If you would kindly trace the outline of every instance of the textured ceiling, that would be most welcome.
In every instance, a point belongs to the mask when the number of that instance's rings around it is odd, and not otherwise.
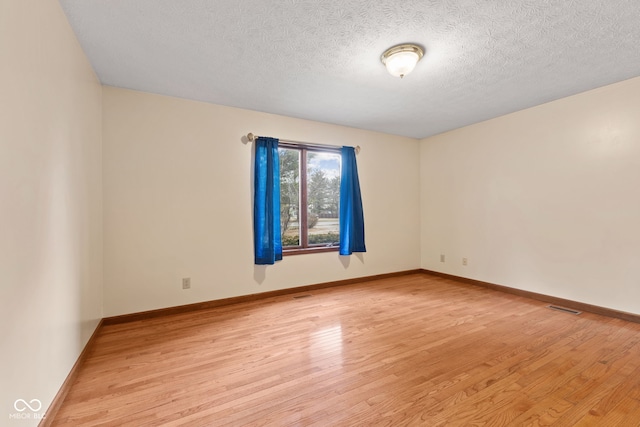
[[[103,84],[407,136],[421,138],[640,75],[640,0],[355,0],[59,0],[83,48]],[[426,48],[426,55],[413,72],[401,80],[388,75],[378,57],[388,46],[413,41]]]

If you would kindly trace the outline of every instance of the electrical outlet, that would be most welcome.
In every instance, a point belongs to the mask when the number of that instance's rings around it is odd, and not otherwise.
[[[440,262],[445,262],[445,256],[446,255],[442,254],[440,256]]]
[[[185,289],[190,289],[191,287],[191,285],[190,278],[183,278],[182,281],[182,288]]]
[[[467,258],[462,258],[462,265],[467,266]]]

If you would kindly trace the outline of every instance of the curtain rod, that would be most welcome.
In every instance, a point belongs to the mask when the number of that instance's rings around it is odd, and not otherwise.
[[[328,145],[316,144],[291,140],[287,140],[281,139],[280,141],[284,143],[300,144],[312,147],[331,149],[335,150],[341,148],[338,146]],[[259,136],[257,136],[252,133],[248,133],[247,138],[250,142],[254,142]],[[360,146],[355,146],[355,152],[357,155],[360,151]]]

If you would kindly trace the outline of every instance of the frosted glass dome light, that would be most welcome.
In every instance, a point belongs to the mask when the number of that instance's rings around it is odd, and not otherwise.
[[[382,63],[386,66],[388,72],[393,76],[402,78],[414,69],[418,61],[423,57],[424,53],[422,48],[413,44],[402,44],[388,49],[382,54],[381,59]]]

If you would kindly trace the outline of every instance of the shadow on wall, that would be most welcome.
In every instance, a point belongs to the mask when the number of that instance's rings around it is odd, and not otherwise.
[[[267,265],[254,265],[254,280],[259,284],[263,284],[266,278],[266,273]]]
[[[340,256],[338,257],[344,268],[346,271],[349,267],[351,262],[351,257],[355,257],[362,263],[360,264],[364,264],[364,253],[357,252],[359,253],[354,253],[351,255],[344,256]]]
[[[263,284],[266,278],[266,274],[268,265],[257,265],[253,264],[254,271],[253,276],[255,282],[259,284]],[[351,262],[351,258],[355,257],[364,265],[364,253],[355,253],[350,256],[337,256],[346,271],[349,267]]]

